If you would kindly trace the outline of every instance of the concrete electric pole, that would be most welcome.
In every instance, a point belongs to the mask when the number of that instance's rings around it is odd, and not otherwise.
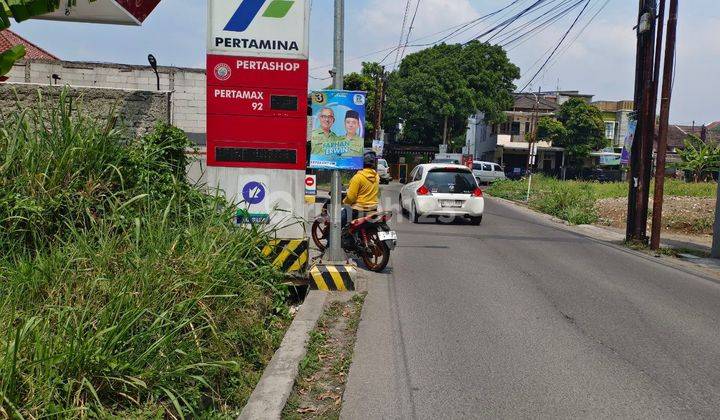
[[[341,262],[345,260],[346,256],[341,245],[341,200],[342,188],[341,175],[339,170],[333,170],[332,174],[331,183],[330,227],[327,260],[333,262]],[[342,90],[344,86],[344,0],[335,0],[334,27],[334,65],[333,88],[337,90]]]

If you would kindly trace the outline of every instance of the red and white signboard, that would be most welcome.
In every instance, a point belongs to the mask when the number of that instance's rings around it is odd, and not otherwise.
[[[309,6],[309,0],[209,0],[207,75],[207,154],[209,166],[304,170],[306,166],[307,145],[307,102],[308,80],[307,41]]]
[[[249,202],[244,189],[248,185],[262,184],[264,192],[259,204],[252,204],[268,209],[268,223],[277,227],[276,235],[280,238],[299,238],[305,235],[303,226],[289,221],[298,218],[307,218],[303,196],[307,156],[308,40],[309,0],[208,0],[207,64],[207,184],[222,190],[230,200],[244,206]]]
[[[316,175],[306,175],[305,178],[305,195],[308,196],[316,196],[317,194],[317,188]]]
[[[207,146],[208,166],[218,166],[281,169],[306,169],[308,64],[306,60],[208,55],[207,96]]]
[[[254,85],[266,87],[282,87],[287,88],[307,86],[308,72],[308,61],[295,59],[246,57],[224,55],[208,54],[207,58],[208,80],[208,85],[243,86]]]
[[[68,21],[96,23],[140,26],[160,2],[162,0],[97,0],[93,1],[83,0],[78,0],[72,5],[67,5],[68,1],[64,1],[60,2],[60,7],[54,12],[36,17],[35,19]]]

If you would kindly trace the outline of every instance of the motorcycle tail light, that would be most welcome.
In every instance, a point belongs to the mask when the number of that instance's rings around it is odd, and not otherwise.
[[[472,196],[475,197],[483,197],[483,193],[481,189],[478,187],[473,191]]]
[[[430,191],[424,184],[417,189],[417,194],[422,196],[426,195],[430,195],[431,192]]]

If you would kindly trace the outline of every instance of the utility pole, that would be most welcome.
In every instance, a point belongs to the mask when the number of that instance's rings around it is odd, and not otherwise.
[[[378,140],[383,140],[382,135],[383,131],[382,127],[382,123],[383,113],[385,101],[386,89],[387,77],[385,72],[385,68],[386,67],[382,66],[382,72],[380,84],[381,89],[380,90],[380,104],[378,110],[378,120],[377,131],[378,135],[376,136]]]
[[[333,170],[331,181],[331,201],[329,242],[327,259],[331,262],[341,262],[345,260],[346,256],[341,245],[341,200],[342,188],[341,175],[339,170]],[[334,64],[333,87],[337,90],[342,90],[344,86],[344,0],[335,0],[334,27]]]
[[[375,101],[375,126],[374,139],[381,140],[382,109],[384,100],[384,66],[381,66],[381,73],[377,75],[376,82],[376,87],[375,91],[376,96]]]
[[[528,186],[526,198],[526,202],[529,202],[529,197],[530,195],[533,170],[537,153],[536,136],[536,126],[538,121],[539,103],[538,95],[541,92],[538,88],[538,94],[533,93],[535,99],[535,103],[533,109],[533,113],[531,117],[531,131],[528,148],[528,159],[527,164],[528,182]]]
[[[626,241],[634,241],[647,242],[647,223],[649,188],[652,159],[655,105],[651,102],[657,95],[653,96],[653,89],[655,26],[656,4],[655,0],[639,0],[639,8],[637,32],[637,46],[635,92],[635,113],[637,120],[637,126],[634,141],[631,150]]]
[[[447,147],[447,140],[448,122],[448,116],[445,116],[444,121],[443,141],[443,145],[446,145]]]
[[[660,249],[660,243],[664,189],[666,154],[670,107],[672,91],[672,84],[675,54],[678,0],[670,0],[664,65],[659,128],[657,151],[657,162],[656,166],[654,198],[651,240],[651,249],[656,250]],[[661,18],[663,17],[665,0],[661,0]],[[714,236],[713,245],[716,242]]]

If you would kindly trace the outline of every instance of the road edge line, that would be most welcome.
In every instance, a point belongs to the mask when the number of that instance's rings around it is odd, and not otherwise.
[[[314,329],[323,311],[324,305],[328,294],[321,291],[310,291],[304,301],[287,331],[280,346],[265,369],[260,380],[256,386],[238,418],[239,420],[252,419],[280,419],[282,412],[291,393],[299,370],[299,363],[306,355],[310,332]]]

